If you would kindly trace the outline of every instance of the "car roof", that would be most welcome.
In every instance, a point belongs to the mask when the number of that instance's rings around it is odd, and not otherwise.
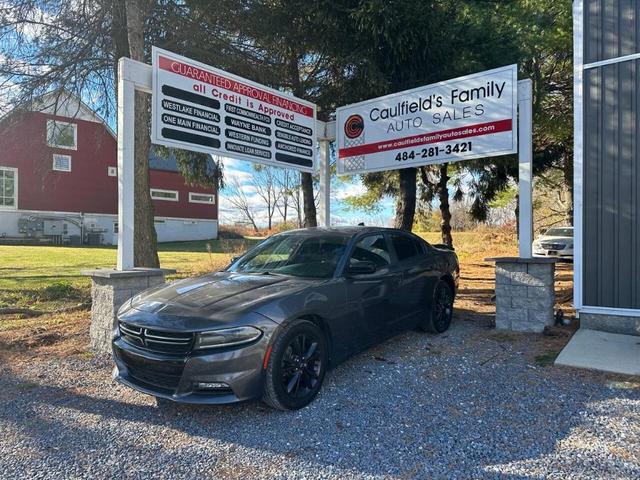
[[[394,228],[385,227],[363,226],[335,226],[333,227],[314,227],[292,230],[287,231],[282,233],[289,234],[293,233],[305,235],[328,234],[342,235],[351,237],[363,233],[373,233],[383,231],[393,233],[401,233],[410,234],[410,232]]]

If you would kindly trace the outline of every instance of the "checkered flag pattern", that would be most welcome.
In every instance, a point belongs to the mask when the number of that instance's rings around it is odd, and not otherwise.
[[[345,159],[344,167],[346,172],[360,170],[365,167],[365,158],[363,154],[359,156],[349,157]],[[365,143],[364,133],[358,137],[353,139],[349,139],[348,137],[344,137],[345,148],[361,145]]]

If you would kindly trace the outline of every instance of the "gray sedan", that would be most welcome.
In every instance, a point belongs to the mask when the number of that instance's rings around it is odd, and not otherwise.
[[[273,407],[284,410],[301,408],[314,399],[322,384],[326,371],[351,356],[407,329],[417,327],[435,333],[445,332],[450,325],[459,274],[457,256],[444,246],[432,246],[417,236],[400,230],[368,227],[341,228],[296,230],[272,236],[233,262],[226,270],[153,288],[131,299],[120,309],[113,344],[116,378],[124,384],[162,400],[190,403],[219,404],[261,399]]]

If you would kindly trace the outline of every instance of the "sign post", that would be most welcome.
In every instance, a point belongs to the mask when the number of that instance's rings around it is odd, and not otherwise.
[[[532,143],[532,81],[528,79],[518,82],[518,102],[519,108],[518,112],[519,130],[519,194],[518,198],[519,230],[519,257],[524,258],[532,258],[533,226],[533,211],[532,204],[533,200]]]
[[[134,266],[134,92],[154,93],[152,116],[152,142],[166,146],[220,155],[314,173],[319,165],[320,187],[319,225],[330,226],[330,142],[336,140],[338,174],[351,174],[486,157],[519,152],[520,184],[520,257],[531,257],[532,222],[531,165],[531,85],[529,80],[517,82],[517,67],[513,65],[339,108],[335,122],[317,122],[315,105],[247,80],[154,47],[154,67],[126,58],[119,59],[118,104],[118,239],[117,270],[131,270]]]
[[[518,153],[519,163],[519,252],[521,258],[532,258],[532,101],[530,80],[517,81],[517,65],[510,65],[338,108],[336,123],[338,159],[337,168],[339,174],[353,174],[421,166]]]
[[[118,169],[118,232],[117,271],[134,269],[134,163],[135,91],[154,95],[152,106],[152,142],[166,146],[219,155],[313,173],[317,167],[316,154],[316,143],[319,138],[323,143],[324,158],[328,168],[328,148],[324,122],[316,122],[316,105],[253,82],[160,49],[153,48],[154,67],[124,57],[118,62],[118,107],[117,111]],[[328,184],[321,171],[321,183],[328,186],[325,198],[329,199]],[[328,221],[328,207],[319,214]]]

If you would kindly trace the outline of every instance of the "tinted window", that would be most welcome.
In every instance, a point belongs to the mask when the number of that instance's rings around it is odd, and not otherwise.
[[[305,277],[328,278],[333,275],[338,262],[344,253],[348,237],[338,235],[314,236],[291,234],[273,236],[253,249],[229,267],[229,271],[245,273],[271,273]]]
[[[544,234],[544,235],[549,236],[555,236],[572,237],[573,235],[573,228],[568,228],[554,227],[556,228],[551,228],[547,230]]]
[[[350,258],[350,264],[360,261],[371,261],[375,263],[377,267],[382,267],[387,266],[390,262],[390,255],[386,241],[383,235],[371,235],[364,238],[357,243]]]
[[[401,261],[415,257],[423,253],[423,248],[416,240],[408,236],[402,235],[392,235],[391,238],[393,246],[399,261]]]

